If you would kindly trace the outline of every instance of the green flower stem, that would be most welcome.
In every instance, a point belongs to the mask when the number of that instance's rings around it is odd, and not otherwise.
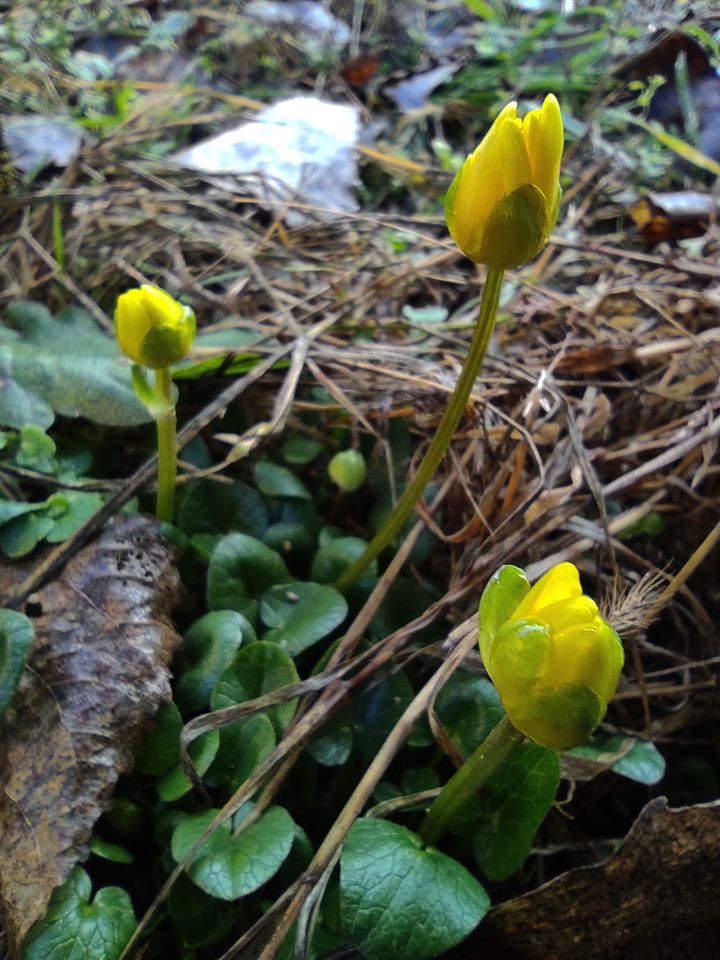
[[[443,788],[431,806],[421,826],[419,833],[427,845],[436,845],[449,823],[467,799],[476,794],[486,782],[507,760],[526,738],[512,725],[507,716],[503,716],[484,741],[470,756]]]
[[[351,585],[392,540],[409,516],[427,485],[433,477],[454,435],[463,414],[483,361],[494,325],[504,271],[500,269],[489,268],[480,306],[478,321],[475,327],[469,350],[456,386],[451,396],[440,424],[421,463],[409,485],[405,489],[392,512],[360,557],[355,560],[338,580],[336,586],[341,591]]]
[[[167,367],[156,370],[156,388],[166,402],[166,406],[158,414],[156,418],[158,445],[158,477],[156,515],[160,521],[172,522],[173,516],[177,466],[176,415],[173,391],[171,368]]]

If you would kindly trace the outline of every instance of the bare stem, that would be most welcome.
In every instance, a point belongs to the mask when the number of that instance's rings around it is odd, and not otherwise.
[[[156,419],[158,446],[158,480],[156,510],[157,518],[161,521],[171,522],[173,518],[174,500],[176,481],[177,461],[176,414],[172,386],[172,375],[169,367],[156,370],[156,386],[168,404]]]
[[[494,326],[504,270],[489,268],[479,310],[479,316],[461,373],[438,428],[422,461],[413,478],[401,496],[392,512],[360,557],[353,562],[339,579],[336,585],[341,592],[352,584],[375,558],[388,546],[411,513],[427,485],[433,477],[454,435],[463,414],[483,361]]]
[[[470,756],[442,789],[430,808],[423,822],[419,832],[426,844],[435,845],[451,820],[466,800],[473,796],[502,765],[525,739],[524,735],[515,728],[506,716],[504,715],[483,742]]]

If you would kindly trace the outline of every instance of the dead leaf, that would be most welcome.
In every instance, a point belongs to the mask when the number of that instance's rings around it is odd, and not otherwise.
[[[629,211],[643,239],[650,243],[689,238],[703,235],[707,231],[710,221],[717,218],[720,206],[716,197],[694,191],[683,191],[664,193],[648,193],[629,207]]]
[[[720,802],[669,810],[666,798],[657,798],[644,807],[618,852],[597,866],[571,870],[534,891],[491,910],[475,935],[444,956],[444,960],[568,960],[686,960],[716,956],[720,931],[720,901],[717,896],[717,865],[720,860]]]
[[[63,883],[73,866],[88,855],[88,843],[94,824],[106,806],[119,775],[131,768],[138,738],[161,703],[170,699],[169,662],[180,639],[168,617],[179,596],[179,579],[174,566],[172,549],[160,536],[157,523],[137,515],[116,524],[70,562],[61,576],[31,598],[25,611],[34,618],[35,641],[24,676],[3,719],[0,743],[0,896],[10,951],[15,955],[27,931],[45,912],[52,889]]]

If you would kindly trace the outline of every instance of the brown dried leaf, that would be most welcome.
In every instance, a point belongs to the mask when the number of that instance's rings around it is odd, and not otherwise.
[[[717,896],[717,865],[720,861],[720,801],[670,810],[666,798],[658,798],[645,806],[620,849],[606,861],[594,867],[571,870],[529,894],[492,909],[475,935],[447,955],[447,960],[520,960],[621,960],[673,960],[716,956],[720,931],[720,900]]]
[[[180,639],[168,617],[179,596],[179,580],[173,562],[172,548],[160,537],[157,523],[136,515],[117,524],[72,560],[58,579],[33,596],[26,610],[34,616],[35,642],[25,673],[0,730],[0,896],[9,945],[15,953],[28,930],[45,912],[52,889],[63,883],[74,864],[87,856],[90,835],[111,794],[118,777],[132,766],[135,743],[160,704],[170,698],[168,663]]]

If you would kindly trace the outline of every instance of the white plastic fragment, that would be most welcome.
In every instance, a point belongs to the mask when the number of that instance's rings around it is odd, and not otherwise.
[[[318,53],[323,51],[339,53],[350,41],[351,33],[350,28],[315,0],[285,0],[281,3],[274,0],[253,0],[245,7],[244,16],[266,25],[276,25],[290,29],[304,36],[306,41],[312,41],[311,46],[316,47]]]
[[[223,174],[222,187],[233,189],[250,190],[276,212],[288,201],[312,205],[320,217],[331,217],[334,212],[351,212],[357,209],[354,189],[357,183],[357,165],[353,148],[358,140],[360,124],[356,106],[330,103],[313,97],[295,97],[275,104],[259,113],[255,121],[242,124],[180,152],[173,159],[182,165],[214,175]],[[290,207],[282,214],[289,225],[298,225],[307,221],[305,214]],[[238,184],[226,178],[232,175],[258,174],[257,181]]]

